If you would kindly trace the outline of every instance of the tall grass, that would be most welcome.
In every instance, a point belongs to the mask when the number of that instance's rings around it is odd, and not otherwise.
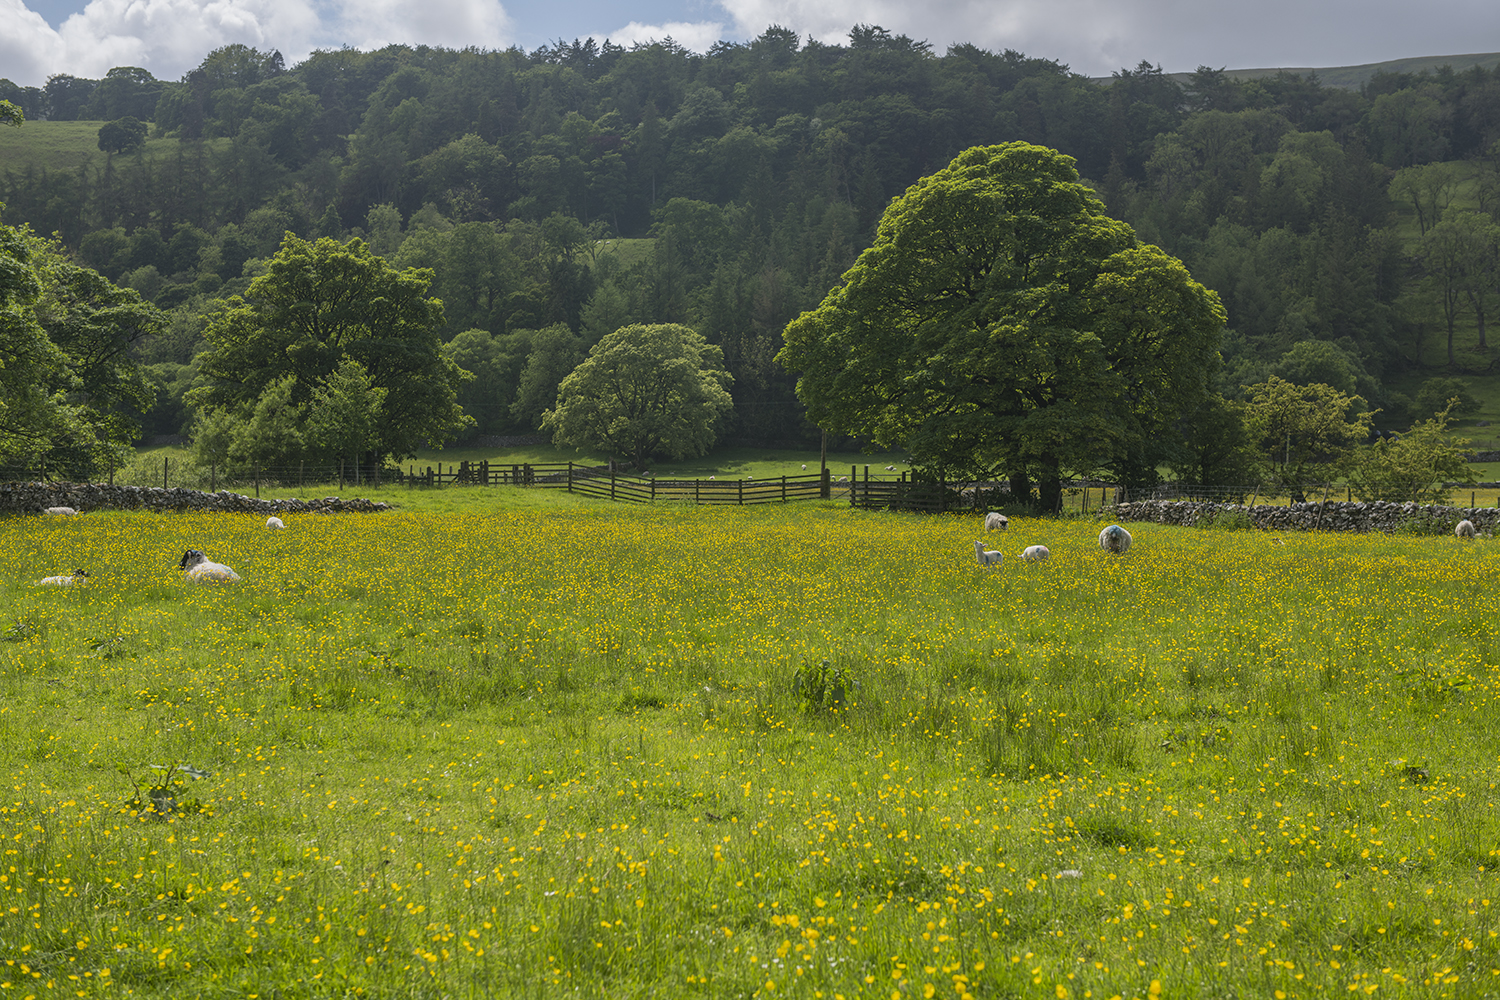
[[[882,515],[817,503],[748,509],[661,507],[293,517],[275,534],[251,516],[97,514],[68,520],[0,519],[0,840],[0,986],[22,996],[880,996],[1214,997],[1344,995],[1481,996],[1500,976],[1493,884],[1500,830],[1496,806],[1495,548],[1441,537],[1294,536],[1275,547],[1261,534],[1134,526],[1135,544],[1123,559],[1099,552],[1092,522],[1013,519],[1001,549],[1048,543],[1050,564],[975,565],[976,518]],[[189,546],[231,565],[245,578],[235,587],[190,587],[172,567]],[[79,566],[95,575],[85,589],[39,590],[31,581]],[[798,672],[849,678],[847,696],[810,698]]]

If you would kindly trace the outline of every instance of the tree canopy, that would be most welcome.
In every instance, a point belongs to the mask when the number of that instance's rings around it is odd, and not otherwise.
[[[370,400],[374,389],[382,390],[379,426],[364,443],[369,458],[407,457],[425,442],[443,443],[470,423],[456,401],[456,389],[469,375],[441,354],[438,333],[443,324],[442,303],[427,295],[431,271],[412,269],[398,272],[356,238],[344,244],[330,237],[308,242],[288,233],[264,274],[251,282],[245,295],[228,298],[203,331],[208,347],[197,359],[204,385],[189,394],[197,405],[248,412],[271,385],[289,377],[294,381],[286,403],[301,407],[332,392],[331,379],[368,378],[360,393]],[[345,358],[359,362],[364,374],[348,370],[336,377]]]
[[[633,324],[605,336],[591,350],[588,357],[564,379],[558,389],[556,406],[542,415],[542,426],[554,433],[555,443],[604,449],[628,458],[638,470],[644,470],[652,456],[689,457],[704,454],[715,442],[717,425],[732,409],[722,351],[692,329],[679,324]]]
[[[914,465],[969,473],[1002,472],[1028,493],[1030,479],[1041,483],[1043,505],[1055,503],[1063,472],[1109,467],[1122,474],[1140,464],[1151,437],[1208,396],[1225,316],[1216,296],[1191,279],[1184,265],[1156,247],[1142,244],[1128,225],[1108,217],[1096,195],[1080,181],[1072,158],[1038,145],[1013,143],[970,149],[895,200],[885,212],[874,241],[820,306],[789,323],[779,360],[800,375],[798,391],[812,421],[829,431],[868,436],[880,446],[909,448]]]
[[[57,244],[23,229],[0,225],[0,463],[45,464],[54,473],[75,478],[93,477],[121,465],[120,452],[138,437],[140,415],[151,407],[155,395],[130,352],[135,345],[165,328],[165,316],[133,290],[118,288],[96,272],[76,265]]]

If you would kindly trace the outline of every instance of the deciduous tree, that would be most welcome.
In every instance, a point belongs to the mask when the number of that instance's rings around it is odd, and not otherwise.
[[[1057,503],[1065,470],[1132,469],[1147,441],[1202,401],[1219,362],[1218,347],[1225,316],[1216,296],[1194,281],[1181,263],[1154,246],[1142,245],[1128,225],[1107,217],[1099,199],[1079,180],[1071,157],[1026,142],[970,149],[937,174],[920,181],[888,207],[875,240],[818,308],[789,323],[779,361],[800,376],[798,391],[814,423],[830,432],[867,436],[883,447],[906,447],[918,466],[976,474],[1007,472],[1015,489],[1030,494],[1030,479],[1039,480],[1043,507]]]
[[[423,270],[396,271],[355,238],[344,245],[328,237],[311,243],[288,233],[280,251],[271,258],[265,273],[251,282],[245,296],[232,296],[204,328],[208,349],[197,357],[204,384],[190,395],[196,405],[235,410],[254,405],[269,385],[290,375],[296,381],[290,402],[298,406],[310,401],[346,358],[358,361],[374,386],[386,391],[379,430],[367,441],[365,459],[406,458],[426,442],[441,444],[472,422],[456,403],[456,388],[470,376],[440,353],[438,332],[444,324],[441,302],[426,295],[433,273]]]
[[[654,455],[678,458],[701,455],[715,442],[717,425],[733,408],[727,387],[732,379],[723,368],[722,352],[689,327],[676,324],[636,325],[624,327],[602,338],[589,355],[559,386],[556,406],[543,414],[542,427],[553,432],[555,443],[603,449],[626,457],[640,471]]]

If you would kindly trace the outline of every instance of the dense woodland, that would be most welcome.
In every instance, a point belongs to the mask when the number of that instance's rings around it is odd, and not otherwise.
[[[357,236],[396,266],[431,268],[445,317],[445,356],[477,377],[458,391],[474,435],[533,431],[562,379],[603,335],[629,323],[687,323],[724,351],[735,413],[721,440],[802,444],[816,439],[794,393],[795,375],[774,363],[786,322],[818,303],[869,242],[889,200],[969,146],[1024,139],[1068,153],[1113,214],[1180,259],[1223,300],[1229,319],[1220,389],[1229,399],[1271,374],[1360,393],[1391,427],[1428,415],[1406,395],[1420,377],[1490,371],[1485,321],[1500,308],[1500,70],[1376,75],[1356,92],[1293,75],[1243,82],[1205,66],[1182,84],[1147,63],[1094,82],[1053,61],[957,44],[940,55],[923,42],[860,25],[843,46],[818,43],[774,27],[747,44],[721,43],[701,56],[667,42],[626,48],[586,40],[523,52],[410,48],[322,51],[289,68],[279,54],[234,45],[213,52],[180,82],[121,66],[97,81],[58,74],[36,89],[0,81],[0,96],[23,109],[29,122],[114,122],[93,162],[69,170],[17,165],[0,172],[4,222],[56,235],[78,260],[166,311],[166,329],[130,345],[157,394],[140,427],[146,435],[186,431],[203,325],[223,297],[244,291],[290,231],[305,238]]]

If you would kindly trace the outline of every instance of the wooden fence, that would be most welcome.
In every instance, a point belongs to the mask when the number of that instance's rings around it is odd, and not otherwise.
[[[626,475],[582,466],[569,466],[566,483],[569,492],[618,501],[645,502],[672,500],[703,505],[744,505],[831,497],[830,478],[827,474],[817,474],[756,479],[661,479]]]

